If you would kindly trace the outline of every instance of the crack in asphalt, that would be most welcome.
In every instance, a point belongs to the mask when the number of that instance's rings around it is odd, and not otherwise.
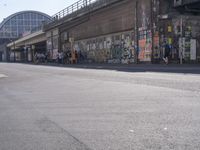
[[[42,119],[37,121],[36,124],[38,124],[39,128],[44,132],[51,133],[65,133],[67,136],[72,138],[72,140],[73,140],[79,144],[81,148],[81,150],[92,150],[91,148],[81,141],[69,132],[63,128],[61,127],[55,122],[51,120],[46,117],[45,117]]]

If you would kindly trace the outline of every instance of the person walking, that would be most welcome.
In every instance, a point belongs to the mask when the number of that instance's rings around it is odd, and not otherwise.
[[[169,44],[167,43],[165,43],[164,50],[165,54],[164,52],[164,58],[163,59],[166,64],[169,64],[169,58],[171,49]]]
[[[61,64],[62,64],[62,53],[60,51],[58,54],[58,63]]]
[[[38,53],[36,52],[34,56],[34,63],[37,64],[38,62]]]
[[[78,62],[78,53],[76,49],[75,51],[75,64],[79,63]]]
[[[64,52],[61,52],[60,54],[61,64],[64,64]]]

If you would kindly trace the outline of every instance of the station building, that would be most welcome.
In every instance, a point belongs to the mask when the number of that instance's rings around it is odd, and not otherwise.
[[[51,21],[51,17],[48,15],[41,12],[35,11],[22,11],[11,15],[4,19],[0,24],[0,61],[6,61],[10,59],[10,55],[8,51],[6,49],[6,45],[11,42],[13,42],[17,39],[33,32],[40,30],[43,23],[47,23]],[[14,56],[11,56],[11,58],[12,60]]]

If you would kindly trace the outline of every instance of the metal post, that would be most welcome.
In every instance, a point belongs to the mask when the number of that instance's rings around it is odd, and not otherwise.
[[[183,64],[183,19],[181,15],[181,43],[180,56],[180,64]]]
[[[151,36],[152,44],[152,48],[151,59],[151,63],[155,62],[154,61],[154,0],[151,0],[151,34],[152,38]]]
[[[135,2],[135,62],[137,65],[138,61],[138,55],[139,45],[139,41],[138,26],[138,0]]]

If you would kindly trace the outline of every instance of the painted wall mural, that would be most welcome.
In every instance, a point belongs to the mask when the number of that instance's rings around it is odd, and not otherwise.
[[[140,33],[139,44],[139,54],[138,59],[141,61],[151,61],[152,45],[151,31],[149,30],[143,30],[141,29],[139,33]]]
[[[194,17],[195,18],[193,18],[189,16],[182,16],[182,20],[180,16],[180,18],[176,18],[172,20],[172,25],[174,33],[174,35],[172,38],[172,57],[179,59],[182,53],[183,58],[185,62],[198,60],[199,55],[200,53],[198,52],[200,48],[198,45],[198,44],[200,41],[199,37],[198,39],[198,35],[200,32],[199,26],[200,24],[200,20]]]
[[[74,45],[74,48],[84,56],[84,60],[90,62],[109,63],[119,63],[128,64],[133,63],[135,62],[135,58],[134,56],[135,52],[135,48],[133,38],[132,32],[124,32],[126,33],[121,33],[103,36],[104,37],[100,37],[84,40],[76,41]]]
[[[141,5],[141,9],[138,11],[140,12],[142,16],[141,15],[141,20],[139,28],[139,50],[138,57],[139,61],[146,62],[147,62],[151,61],[152,47],[152,42],[151,25],[151,19],[150,10],[148,6],[143,3]]]

